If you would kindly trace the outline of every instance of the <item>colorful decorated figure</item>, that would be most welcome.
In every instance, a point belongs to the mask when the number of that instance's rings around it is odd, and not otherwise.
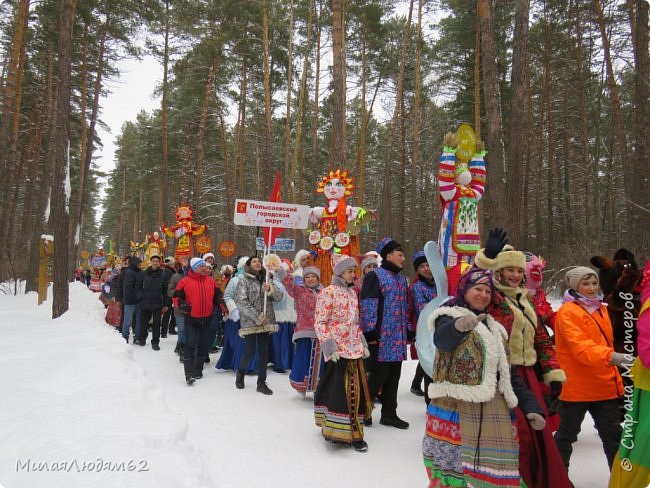
[[[202,235],[207,229],[207,225],[203,224],[197,224],[192,221],[193,217],[193,212],[188,205],[182,205],[177,208],[176,217],[177,223],[170,227],[166,227],[163,223],[161,229],[168,237],[178,239],[174,255],[176,259],[182,256],[193,257],[195,252],[193,246],[193,238]]]
[[[352,178],[348,176],[348,172],[338,169],[327,173],[318,183],[316,192],[324,194],[329,204],[325,207],[313,207],[310,212],[310,222],[313,226],[309,236],[309,240],[316,267],[321,270],[321,283],[326,287],[330,282],[332,277],[331,254],[338,253],[351,256],[360,255],[359,240],[358,236],[362,227],[370,222],[375,217],[375,213],[360,207],[353,207],[346,204],[346,197],[352,196],[352,191],[354,187]]]
[[[524,252],[526,260],[526,278],[525,285],[532,299],[533,305],[538,316],[546,327],[554,331],[555,329],[555,312],[552,308],[542,284],[543,278],[543,271],[546,265],[546,261],[541,256],[537,256],[530,252]]]
[[[472,127],[462,123],[455,135],[449,132],[445,135],[443,153],[440,159],[439,175],[440,195],[442,206],[442,215],[438,243],[444,266],[449,271],[463,263],[471,264],[480,246],[478,215],[478,203],[484,192],[486,177],[484,157],[486,152],[481,141],[477,142]]]
[[[164,251],[167,246],[164,236],[162,236],[159,232],[155,231],[147,235],[148,243],[146,247],[144,264],[143,268],[148,267],[151,256],[158,256],[162,258],[164,255]]]
[[[143,241],[139,242],[135,241],[130,241],[130,256],[137,256],[140,260],[144,260],[145,256],[145,251],[148,241],[148,234]]]

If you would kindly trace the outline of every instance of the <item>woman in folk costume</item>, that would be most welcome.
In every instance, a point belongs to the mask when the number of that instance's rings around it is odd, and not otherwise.
[[[519,472],[517,432],[512,409],[519,405],[534,429],[544,429],[545,421],[540,406],[508,361],[507,333],[503,326],[486,313],[493,291],[491,271],[473,267],[460,278],[456,294],[428,318],[428,327],[433,330],[436,353],[429,392],[431,400],[427,408],[426,428],[422,446],[425,466],[430,480],[429,487],[464,487],[525,486]]]
[[[568,288],[563,297],[563,303],[556,316],[556,347],[558,358],[568,377],[560,397],[560,413],[561,421],[555,439],[564,462],[568,470],[573,449],[586,413],[590,413],[602,442],[610,470],[621,439],[621,414],[618,401],[624,394],[623,384],[617,367],[630,367],[633,357],[614,351],[612,324],[601,296],[596,271],[588,267],[579,266],[568,271],[564,277]]]
[[[351,445],[356,451],[367,451],[367,444],[364,440],[363,420],[371,416],[373,406],[370,398],[363,358],[369,357],[369,351],[359,324],[359,305],[357,295],[353,289],[353,285],[357,264],[354,258],[336,253],[333,257],[333,273],[332,284],[319,293],[317,300],[314,327],[326,361],[314,398],[315,423],[321,428],[323,436],[327,440]]]
[[[609,488],[619,488],[646,487],[650,485],[650,260],[645,267],[641,284],[641,309],[637,323],[637,348],[638,356],[631,370],[634,386],[633,394],[628,394],[627,387],[624,401],[629,407],[624,418],[623,429],[623,436],[612,469]],[[633,295],[629,294],[624,297],[632,301]]]
[[[333,255],[338,253],[350,256],[356,256],[360,254],[359,239],[358,235],[362,226],[368,223],[376,214],[372,211],[368,211],[360,207],[354,207],[347,204],[346,197],[352,196],[353,181],[348,172],[338,169],[330,172],[319,181],[316,192],[324,194],[329,204],[325,207],[315,207],[311,209],[309,217],[310,222],[314,227],[309,236],[312,253],[315,257],[314,265],[321,270],[321,282],[325,285],[329,284],[332,277],[332,267],[331,260]]]
[[[462,123],[455,135],[449,132],[445,135],[443,153],[440,158],[439,179],[440,200],[442,205],[442,214],[438,242],[441,257],[448,274],[449,290],[450,297],[455,292],[457,282],[463,270],[463,263],[471,265],[480,246],[478,211],[478,203],[484,194],[486,178],[486,171],[484,157],[486,152],[481,141],[477,142],[472,127]]]
[[[293,365],[289,377],[291,386],[300,393],[314,392],[317,386],[322,364],[320,344],[316,337],[314,325],[316,305],[318,294],[323,288],[320,282],[320,270],[313,266],[308,266],[302,269],[302,279],[299,283],[292,275],[287,275],[279,272],[277,275],[282,281],[288,294],[294,299],[297,317],[292,339],[295,345],[295,351],[293,359]]]
[[[537,314],[524,284],[526,262],[524,254],[507,245],[506,233],[500,229],[492,229],[489,234],[485,249],[477,252],[475,266],[494,271],[495,294],[487,311],[507,330],[511,364],[516,367],[519,374],[538,402],[545,407],[544,414],[548,417],[544,399],[545,387],[550,388],[550,398],[556,401],[562,390],[562,383],[567,380],[565,372],[561,369],[548,333]],[[540,433],[531,429],[524,413],[520,408],[515,409],[520,441],[520,473],[528,488],[559,487],[571,487],[570,481],[553,437],[553,432],[550,422]]]
[[[279,373],[284,373],[288,370],[292,369],[294,354],[294,346],[292,340],[296,323],[297,316],[293,297],[288,294],[282,280],[277,274],[282,270],[282,277],[286,273],[292,271],[288,260],[281,260],[281,264],[279,268],[275,269],[273,273],[273,283],[282,293],[282,299],[274,304],[274,310],[276,319],[278,326],[278,332],[271,335],[270,362],[273,363],[273,371]]]
[[[224,292],[224,298],[228,311],[228,316],[224,328],[224,337],[222,350],[215,369],[231,370],[236,371],[239,365],[239,361],[245,352],[245,340],[239,335],[240,325],[240,314],[234,299],[237,285],[239,281],[244,275],[244,267],[248,257],[244,256],[239,258],[237,265],[237,270],[234,275],[229,281]],[[255,355],[246,368],[246,372],[250,373],[257,370],[257,355]]]

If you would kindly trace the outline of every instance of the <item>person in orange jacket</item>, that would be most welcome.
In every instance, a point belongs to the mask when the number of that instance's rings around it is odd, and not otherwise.
[[[567,272],[565,278],[568,288],[563,299],[563,304],[556,315],[556,354],[567,377],[560,396],[560,425],[555,437],[561,456],[568,470],[574,443],[577,439],[586,412],[590,412],[602,442],[610,470],[621,438],[621,416],[618,399],[623,395],[623,383],[617,367],[632,362],[633,357],[614,351],[612,326],[606,308],[602,303],[602,296],[599,292],[599,283],[596,271],[587,267],[579,266]]]

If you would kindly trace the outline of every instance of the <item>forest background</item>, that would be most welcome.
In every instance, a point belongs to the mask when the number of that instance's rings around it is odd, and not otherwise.
[[[67,311],[67,285],[81,249],[93,250],[106,238],[114,240],[121,254],[127,254],[129,240],[141,241],[145,234],[173,222],[176,205],[191,203],[196,221],[208,224],[213,242],[235,240],[241,254],[253,252],[255,229],[232,225],[234,198],[267,199],[276,170],[281,172],[283,201],[316,205],[326,203],[314,191],[316,182],[328,169],[347,168],[356,181],[351,205],[377,209],[380,217],[362,236],[362,250],[369,250],[386,234],[403,243],[408,255],[438,235],[440,212],[437,183],[438,161],[445,133],[468,121],[486,145],[488,180],[481,212],[482,232],[496,225],[506,228],[515,247],[545,256],[552,274],[570,264],[585,264],[592,254],[612,255],[621,245],[647,259],[650,227],[649,146],[650,87],[648,43],[648,2],[643,0],[371,0],[4,0],[0,7],[0,282],[14,276],[28,279],[27,291],[36,289],[40,235],[51,234],[55,239],[53,317]],[[119,60],[145,54],[156,56],[164,74],[157,87],[161,107],[124,124],[117,136],[113,170],[106,172],[96,165],[103,96],[108,95],[108,82],[119,77]],[[302,247],[305,233],[286,231]]]

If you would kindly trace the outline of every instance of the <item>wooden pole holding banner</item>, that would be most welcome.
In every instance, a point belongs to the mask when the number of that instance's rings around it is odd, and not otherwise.
[[[269,229],[269,242],[264,241],[264,246],[262,263],[264,264],[267,255],[270,251],[270,247],[272,243],[273,237],[273,228],[272,225]],[[263,310],[264,317],[266,317],[267,301],[267,296],[265,291],[264,295]],[[265,284],[268,284],[269,280],[269,270],[265,268],[266,269],[265,278]]]

